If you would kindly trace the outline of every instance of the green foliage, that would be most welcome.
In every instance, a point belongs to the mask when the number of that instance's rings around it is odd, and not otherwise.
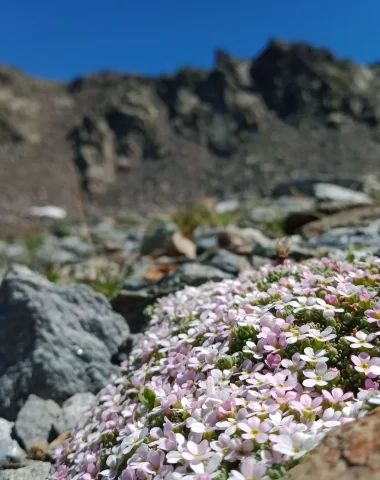
[[[265,234],[270,237],[279,238],[285,235],[285,231],[286,227],[285,219],[284,217],[280,217],[276,219],[271,221],[262,223],[260,226],[260,230]]]
[[[225,226],[231,224],[239,224],[243,215],[243,209],[238,209],[233,211],[220,213],[205,206],[201,205],[192,205],[182,210],[174,212],[172,215],[172,220],[179,228],[185,236],[191,237],[195,229],[200,226],[214,227]]]
[[[29,252],[30,253],[34,253],[38,248],[42,246],[44,242],[44,238],[42,234],[40,233],[33,233],[35,234],[30,234],[25,236],[23,240],[25,245]]]
[[[110,275],[105,275],[104,277],[98,278],[94,280],[82,281],[80,282],[86,284],[95,290],[96,292],[101,293],[107,297],[107,298],[111,298],[115,296],[120,290],[122,285],[122,277],[118,276]]]
[[[45,275],[48,280],[53,283],[58,283],[61,279],[61,275],[59,269],[52,266],[50,267],[48,267],[45,271]]]
[[[160,401],[157,398],[155,392],[151,388],[147,387],[146,386],[142,394],[140,393],[139,392],[138,397],[140,401],[149,411],[153,410],[155,407],[160,405]]]

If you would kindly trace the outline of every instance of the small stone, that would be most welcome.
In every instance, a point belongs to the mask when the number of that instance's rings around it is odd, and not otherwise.
[[[165,253],[167,250],[171,248],[172,242],[172,238],[173,234],[177,232],[177,226],[173,223],[167,222],[162,224],[155,228],[151,227],[148,227],[143,238],[140,251],[141,255],[149,255],[158,252],[161,254]]]
[[[215,267],[225,272],[229,273],[233,275],[237,275],[243,271],[250,268],[250,264],[248,260],[243,256],[238,255],[223,249],[216,252],[208,254],[204,259],[202,263]]]
[[[171,240],[174,254],[178,255],[183,255],[188,259],[192,260],[196,258],[196,247],[194,243],[189,239],[185,237],[179,232],[175,232],[173,235]]]
[[[55,425],[55,429],[60,435],[64,432],[72,430],[76,425],[86,411],[90,410],[96,403],[96,397],[93,393],[89,392],[83,393],[78,393],[74,395],[68,399],[63,403],[62,408],[61,414],[58,421]]]
[[[51,437],[54,436],[54,427],[61,415],[61,410],[58,404],[51,400],[44,400],[32,394],[28,398],[18,415],[15,424],[15,434],[27,451],[30,452],[32,448],[39,444],[48,442]]]
[[[265,236],[261,231],[251,228],[242,228],[230,226],[224,229],[224,231],[219,234],[219,245],[223,248],[225,248],[239,254],[247,253],[251,253],[256,245],[265,248],[274,247],[274,241]]]
[[[315,197],[319,200],[326,201],[326,200],[350,202],[354,204],[371,204],[372,202],[371,198],[367,194],[346,188],[337,185],[326,183],[316,183],[314,186],[314,191]]]
[[[239,208],[240,204],[239,200],[235,199],[231,199],[233,200],[228,200],[217,203],[215,207],[215,211],[218,213],[227,213],[236,211]]]
[[[12,463],[17,463],[21,462],[25,458],[26,454],[12,437],[12,431],[14,424],[0,417],[0,469],[3,464]]]
[[[147,257],[141,257],[134,261],[129,264],[126,271],[123,283],[122,289],[130,291],[137,291],[147,287],[152,284],[155,280],[150,279],[145,276],[146,272],[156,267],[155,262],[151,258]]]

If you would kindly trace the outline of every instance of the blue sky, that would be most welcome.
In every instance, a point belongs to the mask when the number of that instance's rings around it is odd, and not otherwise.
[[[380,0],[374,0],[142,0],[9,0],[3,2],[1,9],[0,48],[0,64],[9,64],[39,77],[58,80],[67,80],[82,74],[104,70],[114,70],[147,74],[156,74],[172,72],[185,65],[190,65],[209,68],[213,65],[215,48],[221,48],[235,55],[248,58],[256,55],[272,37],[293,41],[306,41],[315,45],[329,48],[337,55],[363,63],[369,63],[380,59],[379,25],[380,17]]]

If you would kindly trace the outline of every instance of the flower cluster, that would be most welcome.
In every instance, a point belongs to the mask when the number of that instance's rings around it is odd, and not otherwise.
[[[380,259],[374,257],[355,261],[336,261],[330,258],[316,259],[303,264],[285,263],[279,266],[268,266],[245,274],[238,279],[206,284],[198,288],[190,287],[162,299],[152,308],[150,324],[139,346],[135,348],[128,363],[123,364],[124,374],[100,392],[98,405],[87,414],[58,453],[55,477],[59,480],[69,479],[172,480],[259,480],[280,478],[319,442],[331,428],[353,420],[380,402],[377,392],[380,378]]]

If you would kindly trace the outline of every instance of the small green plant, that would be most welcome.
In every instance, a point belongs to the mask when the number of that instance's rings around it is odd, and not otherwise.
[[[61,280],[62,276],[58,268],[54,267],[48,267],[45,271],[45,275],[48,280],[53,283],[57,283]]]
[[[202,205],[191,205],[184,209],[174,212],[171,217],[174,223],[176,223],[181,231],[186,236],[191,237],[195,229],[200,226],[216,227],[231,224],[238,224],[241,220],[243,216],[243,212],[241,208],[227,212],[217,212],[214,210]]]
[[[279,218],[268,222],[264,222],[260,227],[261,230],[267,235],[271,237],[277,238],[281,237],[285,235],[285,218]]]
[[[108,298],[112,298],[120,291],[122,284],[122,277],[114,276],[111,275],[107,276],[103,276],[102,278],[98,278],[94,280],[82,280],[81,283],[85,283],[98,293],[101,293]]]
[[[36,253],[38,249],[42,246],[44,242],[44,238],[42,234],[42,233],[37,232],[39,233],[33,233],[25,236],[23,240],[26,247],[28,251],[28,256],[29,258],[27,263],[33,268],[36,267],[37,263],[37,258]]]
[[[40,247],[41,247],[44,242],[44,238],[42,234],[40,233],[35,233],[27,235],[24,238],[24,243],[29,252],[34,252]]]

